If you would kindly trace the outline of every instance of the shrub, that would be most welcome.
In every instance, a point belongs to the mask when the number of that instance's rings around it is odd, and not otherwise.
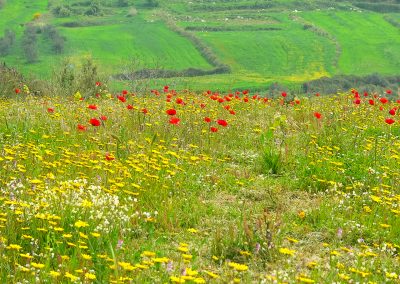
[[[95,95],[96,91],[96,81],[105,81],[100,79],[97,67],[89,56],[84,59],[80,68],[76,68],[74,64],[70,60],[66,59],[62,64],[58,70],[55,70],[53,77],[55,81],[53,85],[59,86],[58,87],[57,93],[63,95],[70,95],[75,93],[78,91],[85,96],[91,96]]]
[[[24,54],[28,63],[32,63],[36,61],[38,57],[37,44],[37,35],[36,37],[37,30],[35,26],[31,25],[27,25],[24,32],[22,40],[22,43]]]
[[[68,6],[60,5],[62,6],[56,6],[56,7],[52,9],[52,13],[57,17],[67,17],[71,16],[72,12],[71,8]]]
[[[59,54],[63,52],[64,48],[65,38],[59,34],[59,33],[54,26],[48,25],[44,28],[44,35],[50,40],[52,44],[52,48],[55,53]]]
[[[3,38],[0,38],[0,56],[6,56],[9,52],[11,48],[15,41],[15,32],[14,32],[10,30],[6,30]]]
[[[133,8],[130,8],[128,12],[127,17],[133,17],[137,15],[138,13],[136,8],[132,7]]]
[[[14,90],[22,85],[23,79],[22,75],[14,69],[6,66],[5,63],[1,63],[3,64],[0,64],[0,97],[9,96],[13,95],[15,93]]]

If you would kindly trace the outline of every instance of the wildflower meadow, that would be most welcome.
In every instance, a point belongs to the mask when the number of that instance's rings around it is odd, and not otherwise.
[[[299,96],[284,92],[276,98],[246,90],[229,93],[176,91],[167,86],[144,93],[133,93],[127,90],[112,94],[104,83],[96,82],[96,95],[41,96],[31,93],[28,86],[15,86],[15,92],[0,101],[0,277],[2,283],[399,283],[400,219],[400,100],[398,89],[371,93],[352,90],[323,97],[316,93]]]

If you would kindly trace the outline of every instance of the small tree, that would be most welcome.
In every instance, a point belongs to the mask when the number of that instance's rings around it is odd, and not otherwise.
[[[23,35],[22,42],[23,50],[28,63],[32,63],[36,61],[38,57],[37,46],[37,42],[36,29],[33,25],[28,25],[25,30]]]
[[[11,48],[15,41],[15,32],[12,31],[7,29],[5,32],[5,36],[2,38],[0,38],[0,56],[5,56],[9,54]]]
[[[159,6],[159,2],[156,0],[146,0],[145,6],[146,5],[148,7],[157,7]]]

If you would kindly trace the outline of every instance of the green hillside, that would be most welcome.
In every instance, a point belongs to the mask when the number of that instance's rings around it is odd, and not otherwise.
[[[84,57],[91,57],[104,75],[111,79],[123,74],[141,81],[155,80],[160,84],[173,82],[176,86],[197,89],[212,88],[231,89],[244,87],[263,89],[274,82],[292,85],[323,77],[342,74],[364,75],[375,73],[386,75],[397,75],[400,62],[400,15],[396,12],[400,5],[399,1],[371,1],[241,1],[197,1],[189,2],[181,0],[165,1],[124,1],[120,0],[100,1],[79,1],[71,0],[35,1],[5,0],[0,11],[0,33],[5,35],[0,44],[0,60],[21,70],[26,74],[34,74],[47,79],[66,59],[77,67]],[[1,51],[9,35],[14,35],[13,43],[5,52]],[[26,41],[27,35],[33,34],[33,42]],[[33,54],[25,49],[35,49]],[[141,72],[149,69],[155,72]]]

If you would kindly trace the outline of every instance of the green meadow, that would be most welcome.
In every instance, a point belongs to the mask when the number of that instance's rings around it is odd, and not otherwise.
[[[209,0],[195,1],[173,0],[45,0],[34,1],[0,0],[0,283],[111,284],[152,283],[188,284],[285,283],[400,283],[400,73],[400,1],[299,1]]]
[[[77,68],[84,58],[92,58],[104,78],[111,78],[111,86],[129,86],[133,83],[112,80],[116,74],[128,74],[145,69],[175,71],[174,75],[163,78],[153,74],[135,79],[138,84],[170,84],[178,88],[201,90],[205,88],[226,89],[254,88],[263,89],[276,82],[295,87],[307,81],[337,75],[366,75],[374,73],[385,75],[397,75],[400,58],[399,15],[395,13],[387,14],[359,9],[356,2],[339,2],[299,3],[295,1],[274,1],[254,3],[250,1],[214,1],[210,2],[158,1],[154,8],[147,5],[150,1],[100,1],[100,11],[98,15],[84,15],[85,11],[94,5],[90,2],[68,1],[28,1],[8,0],[0,11],[0,34],[7,29],[14,31],[16,38],[14,45],[9,53],[0,57],[1,61],[16,67],[24,73],[49,78],[66,61]],[[24,54],[22,38],[24,30],[29,23],[37,27],[37,59],[29,63]],[[52,25],[65,40],[62,52],[56,53],[52,50],[51,43],[43,34],[43,28]],[[209,54],[230,68],[229,72],[210,73],[217,65],[204,54]],[[71,8],[72,13],[61,18],[53,10],[61,5]],[[189,69],[197,70],[189,78],[184,71]],[[395,5],[387,0],[381,5]],[[180,34],[177,29],[184,30],[187,34]],[[40,13],[40,17],[34,19],[36,13]],[[119,2],[126,3],[120,7]]]

